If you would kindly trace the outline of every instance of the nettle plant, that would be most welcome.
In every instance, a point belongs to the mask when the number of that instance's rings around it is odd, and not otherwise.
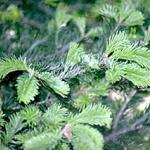
[[[112,20],[117,25],[110,32],[106,38],[106,43],[102,42],[103,53],[86,51],[87,46],[86,39],[92,39],[95,47],[92,49],[97,49],[98,45],[93,39],[100,35],[105,37],[105,24],[101,27],[91,27],[86,32],[86,17],[71,13],[68,7],[61,3],[57,5],[57,2],[46,0],[45,3],[50,6],[57,7],[56,12],[55,17],[48,22],[48,35],[41,41],[44,42],[50,37],[55,42],[50,44],[56,51],[57,55],[64,57],[63,63],[57,68],[57,66],[51,69],[49,66],[41,68],[38,62],[42,61],[47,65],[51,59],[40,53],[36,54],[41,56],[36,59],[33,49],[37,47],[40,42],[38,41],[32,45],[30,49],[21,57],[3,57],[0,61],[0,69],[1,91],[7,94],[12,94],[15,98],[7,96],[6,104],[0,104],[1,109],[0,114],[0,149],[4,150],[11,149],[21,149],[30,150],[34,149],[43,150],[102,150],[105,143],[116,140],[120,135],[143,128],[143,124],[149,118],[148,105],[144,110],[142,117],[132,124],[124,128],[120,128],[122,122],[128,125],[129,121],[120,120],[129,102],[135,95],[138,89],[146,89],[150,84],[150,52],[147,46],[150,40],[150,29],[144,31],[144,36],[143,43],[135,42],[132,34],[128,33],[127,28],[134,26],[139,26],[143,25],[144,17],[142,13],[129,1],[122,1],[119,3],[100,5],[103,7],[98,7],[99,1],[92,5],[91,12],[91,18],[101,16],[105,21],[109,20],[110,25]],[[126,82],[132,85],[130,88],[131,92],[117,114],[118,109],[110,109],[105,101],[107,97],[115,86]],[[0,12],[2,22],[11,21],[13,15],[15,15],[17,21],[23,17],[22,13],[16,6],[12,5],[4,12]],[[66,28],[70,22],[73,22],[78,30],[80,37],[72,40]],[[9,86],[4,83],[9,79]],[[11,110],[5,105],[11,105]],[[2,92],[1,99],[5,99]],[[45,93],[49,94],[45,98]],[[19,13],[11,13],[15,11]],[[59,49],[62,49],[59,54]],[[120,27],[122,30],[118,31]]]

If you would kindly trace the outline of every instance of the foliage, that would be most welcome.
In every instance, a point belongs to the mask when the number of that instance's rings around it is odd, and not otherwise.
[[[0,149],[9,150],[21,149],[30,150],[34,149],[45,150],[52,150],[56,149],[61,150],[92,150],[113,149],[117,150],[122,149],[141,149],[146,150],[150,149],[149,143],[150,139],[149,132],[150,113],[149,109],[150,103],[149,97],[150,77],[150,25],[149,21],[150,17],[149,12],[150,2],[145,0],[94,0],[90,1],[86,0],[77,1],[73,0],[40,0],[36,1],[32,0],[26,1],[23,0],[19,1],[2,1],[0,8],[0,50],[0,135]]]

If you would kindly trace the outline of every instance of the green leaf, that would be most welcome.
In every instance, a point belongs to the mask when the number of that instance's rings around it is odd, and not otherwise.
[[[125,78],[130,81],[135,85],[139,87],[146,87],[150,85],[150,71],[142,68],[139,66],[135,64],[129,64],[127,65],[126,66],[125,71],[126,73],[122,76]]]
[[[12,59],[14,58],[10,59],[9,58],[7,59],[1,60],[0,63],[0,79],[2,79],[6,77],[9,73],[16,71],[27,71],[28,69],[28,68],[26,64],[25,59],[24,61],[21,59]]]
[[[142,13],[139,11],[133,11],[129,16],[124,22],[125,25],[128,26],[142,25],[143,25],[144,21],[144,17]]]
[[[67,14],[68,10],[67,6],[61,3],[60,3],[57,8],[56,15],[56,19],[57,27],[60,28],[63,26],[66,26],[67,22],[71,19],[71,16],[68,12]]]
[[[58,0],[45,0],[45,2],[44,0],[45,4],[55,7],[57,6]]]
[[[83,57],[83,63],[84,63],[89,67],[92,69],[99,69],[99,63],[98,59],[95,58],[94,55],[90,54],[85,54]]]
[[[73,103],[74,107],[79,108],[84,108],[93,102],[89,96],[90,95],[84,94],[82,95],[81,95],[73,101],[75,102]]]
[[[127,1],[122,0],[120,6],[118,6],[118,15],[119,13],[118,21],[122,22],[126,21],[124,20],[129,17],[132,12],[136,10],[136,9],[132,1],[130,0],[125,0]]]
[[[100,132],[95,129],[85,125],[76,125],[72,127],[72,136],[71,141],[73,145],[74,150],[103,150],[103,148],[104,142],[103,137]]]
[[[19,132],[25,125],[23,122],[23,120],[19,114],[15,114],[13,115],[9,118],[9,122],[5,125],[5,133],[2,134],[4,134],[3,136],[3,140],[2,138],[3,143],[8,144],[10,142],[12,142],[12,139],[15,138],[15,133],[16,135],[18,131]]]
[[[106,71],[106,79],[108,82],[113,84],[114,83],[121,80],[122,77],[125,73],[124,68],[124,64],[118,64],[116,65],[117,64],[113,65],[114,66],[110,69]]]
[[[36,150],[34,149],[43,150],[48,150],[46,149],[50,150],[54,149],[56,145],[57,145],[59,140],[60,140],[62,135],[57,131],[53,131],[55,132],[44,132],[36,136],[33,136],[24,142],[23,146],[24,150]]]
[[[23,16],[23,14],[21,10],[16,6],[12,4],[10,5],[9,5],[7,9],[5,11],[1,12],[0,13],[0,19],[3,21],[14,21],[12,22],[19,21]]]
[[[82,112],[71,117],[70,122],[74,124],[75,122],[75,124],[79,123],[94,125],[98,125],[102,126],[105,125],[110,126],[112,118],[111,120],[111,113],[109,109],[107,107],[100,104],[94,104],[92,105],[93,104],[89,105],[81,111]]]
[[[76,43],[72,42],[71,44],[70,42],[70,46],[68,54],[66,60],[66,65],[73,66],[81,62],[82,58],[84,54],[84,51],[83,46],[80,45],[80,46]]]
[[[27,107],[21,111],[21,116],[23,120],[25,120],[28,125],[32,127],[38,124],[39,121],[41,117],[41,113],[39,109],[35,106],[31,106]]]
[[[118,16],[117,10],[117,7],[112,5],[106,4],[102,6],[99,11],[100,14],[107,17],[114,18],[116,21]]]
[[[58,150],[70,150],[69,144],[63,143],[59,145]]]
[[[128,60],[138,63],[139,65],[148,69],[150,69],[150,51],[145,47],[137,47],[136,45],[132,45],[129,47],[127,47],[123,49],[121,49],[114,51],[113,55],[111,56],[113,59],[122,60]]]
[[[122,77],[130,81],[135,85],[139,87],[146,87],[150,85],[150,71],[146,69],[142,68],[138,65],[133,63],[129,64],[123,63],[122,64],[118,64],[114,65],[114,67],[106,72],[106,78],[109,82],[114,83],[117,81],[121,80]]]
[[[44,72],[38,75],[38,77],[42,80],[51,88],[52,88],[55,92],[63,97],[67,97],[68,93],[69,95],[70,90],[69,85],[65,82],[63,81],[58,77],[53,76],[51,73],[47,72]]]
[[[48,108],[42,117],[43,122],[45,125],[46,126],[50,128],[57,128],[62,125],[66,118],[67,112],[67,110],[66,109],[61,107],[61,106],[56,104],[52,104],[50,108]]]
[[[86,24],[86,20],[85,17],[74,16],[73,19],[76,24],[78,27],[82,36],[84,36]]]
[[[113,52],[117,50],[125,49],[126,48],[131,45],[127,35],[125,32],[117,32],[117,33],[110,37],[110,38],[106,46],[106,54],[108,55]]]
[[[23,102],[23,103],[27,104],[34,100],[34,98],[38,93],[39,85],[39,81],[33,76],[30,77],[26,75],[21,75],[23,76],[18,77],[17,82],[17,93],[19,102]]]
[[[101,96],[106,96],[108,93],[108,83],[106,81],[100,80],[102,81],[97,81],[92,83],[92,87],[91,85],[86,91],[86,94],[90,96],[91,97],[98,96],[96,97]]]

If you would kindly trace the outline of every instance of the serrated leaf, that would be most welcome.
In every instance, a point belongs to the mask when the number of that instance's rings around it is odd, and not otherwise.
[[[95,129],[85,125],[76,125],[72,127],[72,136],[71,141],[73,145],[74,150],[80,150],[78,149],[83,150],[103,150],[103,148],[104,142],[103,137],[100,132]]]
[[[107,55],[108,55],[113,52],[117,50],[123,49],[129,46],[130,46],[130,42],[126,33],[124,32],[117,32],[117,33],[110,37],[108,42],[106,46],[106,51]]]
[[[9,73],[16,71],[24,71],[28,70],[28,68],[25,61],[24,61],[20,59],[8,59],[10,58],[2,60],[0,62],[0,79],[2,79],[6,77]]]
[[[107,70],[106,73],[106,80],[111,83],[113,84],[114,83],[121,80],[122,77],[125,73],[124,68],[124,64],[116,64],[118,65],[113,65],[113,67],[112,68]]]
[[[144,17],[142,13],[139,11],[133,11],[129,16],[124,22],[124,25],[129,26],[142,25],[143,25],[144,21]]]
[[[9,121],[5,126],[5,133],[4,131],[3,135],[4,133],[2,141],[3,140],[4,142],[2,143],[9,144],[7,143],[12,142],[12,140],[15,136],[15,134],[21,130],[25,125],[23,122],[23,120],[19,114],[14,114],[10,116]]]
[[[44,73],[41,73],[38,77],[42,80],[51,88],[58,94],[62,96],[63,97],[67,97],[67,96],[69,93],[70,89],[68,84],[64,81],[63,81],[58,77],[53,76],[51,73],[47,72],[42,72]]]
[[[114,18],[116,21],[118,16],[117,11],[117,7],[116,7],[112,5],[106,4],[107,5],[103,5],[100,9],[99,12],[102,16],[103,15],[107,17]]]
[[[142,87],[146,87],[150,85],[150,71],[142,68],[136,64],[129,64],[124,67],[126,67],[125,70],[125,75],[124,73],[123,77],[130,81],[135,85],[139,87],[141,86]]]
[[[27,104],[34,100],[34,98],[38,93],[39,85],[39,81],[33,76],[30,77],[26,75],[21,75],[23,76],[18,77],[17,82],[17,93],[19,102],[23,102],[23,103]]]
[[[34,136],[30,138],[26,141],[25,141],[23,145],[24,149],[25,150],[36,150],[34,149],[43,150],[48,150],[46,149],[51,150],[55,148],[55,147],[58,143],[58,142],[61,138],[61,134],[57,131],[53,132],[44,132],[36,136]]]
[[[57,128],[62,125],[62,124],[65,120],[66,119],[67,111],[66,109],[61,107],[61,106],[56,104],[52,104],[50,108],[47,109],[42,118],[43,122],[45,125],[46,126],[50,128]]]
[[[123,49],[119,49],[115,51],[114,52],[112,56],[111,56],[113,59],[120,60],[118,59],[123,60],[128,60],[138,63],[140,66],[150,69],[150,51],[145,47],[137,47],[136,45],[132,45]]]
[[[84,51],[83,46],[80,45],[80,46],[76,43],[72,42],[71,44],[70,42],[70,46],[68,54],[66,60],[66,65],[73,66],[81,62],[82,58],[84,54]]]
[[[94,104],[92,105],[93,104],[89,105],[81,111],[82,112],[71,117],[70,122],[74,124],[75,122],[75,124],[79,123],[83,124],[98,125],[102,126],[105,125],[110,126],[112,118],[111,120],[111,113],[109,109],[107,107],[100,104]]]

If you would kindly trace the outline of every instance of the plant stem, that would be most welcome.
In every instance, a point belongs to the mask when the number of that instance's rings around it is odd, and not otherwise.
[[[128,104],[136,93],[136,90],[135,90],[131,91],[131,92],[127,97],[124,103],[116,116],[116,118],[114,120],[113,126],[113,130],[116,130],[117,127],[120,119],[122,117],[123,113],[126,108]]]
[[[149,114],[150,112],[145,113],[141,118],[140,118],[133,123],[127,127],[121,129],[117,131],[113,131],[112,133],[105,137],[105,142],[113,141],[113,140],[117,138],[117,137],[132,131],[138,130],[142,128],[143,128],[143,124],[145,120],[149,117]]]

